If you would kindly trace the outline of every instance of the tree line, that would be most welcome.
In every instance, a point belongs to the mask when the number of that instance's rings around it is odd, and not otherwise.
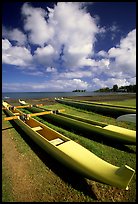
[[[103,88],[100,89],[95,91],[96,92],[127,92],[136,93],[136,85],[121,86],[119,88],[117,84],[115,84],[115,86],[114,84],[112,88],[107,87]]]
[[[86,92],[86,90],[82,90],[77,89],[75,90],[71,91],[73,92]]]

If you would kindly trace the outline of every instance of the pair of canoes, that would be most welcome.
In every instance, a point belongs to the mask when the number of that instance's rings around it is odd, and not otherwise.
[[[119,105],[111,104],[103,102],[96,102],[77,100],[65,99],[67,100],[76,102],[80,102],[85,104],[96,105],[102,105],[104,108],[104,106],[107,107],[118,108],[131,109],[136,112],[136,107],[132,106],[127,106]],[[131,114],[126,114],[122,115],[117,118],[118,121],[124,121],[136,123],[136,113],[129,113]],[[63,99],[62,97],[61,99]],[[55,100],[57,100],[56,98]]]
[[[71,106],[82,109],[94,112],[99,113],[103,115],[105,115],[115,117],[115,118],[125,114],[136,114],[136,109],[128,107],[118,106],[120,105],[116,106],[114,105],[112,106],[107,104],[95,103],[91,103],[93,102],[89,103],[87,101],[87,103],[83,101],[76,101],[68,99],[55,99],[57,102]]]
[[[73,115],[67,114],[63,112],[59,113],[58,111],[56,115],[43,115],[42,117],[52,123],[56,125],[58,125],[62,127],[79,133],[85,135],[85,136],[95,140],[106,139],[125,144],[129,144],[134,145],[136,144],[136,131],[121,127],[120,127],[113,125],[109,125],[105,123],[96,121],[90,120]],[[30,111],[34,113],[37,112],[45,111],[45,109],[38,107],[28,106],[30,107],[24,106],[26,108]],[[21,102],[20,100],[20,104],[25,105],[23,104],[27,105],[27,102],[26,104]]]
[[[18,109],[14,108],[9,104],[5,102],[2,103],[4,110],[9,116],[19,116],[14,120],[18,126],[19,125],[22,130],[27,133],[29,137],[37,143],[40,147],[53,156],[63,164],[70,168],[74,170],[86,178],[91,179],[106,184],[118,187],[127,189],[134,175],[135,170],[130,167],[126,165],[119,167],[113,165],[103,160],[85,148],[61,134],[55,131],[47,126],[36,120],[31,117],[24,119],[20,116],[24,114]]]

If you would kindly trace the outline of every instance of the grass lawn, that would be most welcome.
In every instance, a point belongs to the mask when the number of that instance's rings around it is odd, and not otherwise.
[[[83,185],[76,177],[77,183],[74,184],[75,180],[73,181],[66,180],[68,176],[64,173],[64,167],[62,171],[59,164],[59,172],[53,167],[54,172],[49,170],[51,166],[48,164],[53,161],[52,157],[48,163],[43,163],[43,159],[44,155],[39,157],[37,151],[35,151],[36,147],[34,148],[30,148],[32,142],[27,142],[21,139],[26,137],[21,132],[21,135],[15,136],[15,140],[17,149],[19,153],[28,156],[32,162],[29,171],[30,178],[32,177],[37,179],[35,180],[39,182],[39,186],[37,183],[41,197],[42,192],[44,192],[48,195],[41,199],[41,201],[46,202],[56,201],[60,202],[64,201],[69,202],[109,202],[107,201],[114,202],[136,202],[136,173],[129,186],[129,190],[128,191],[96,182],[88,179],[85,180],[90,188],[89,190],[85,185]],[[45,121],[42,118],[34,117],[38,120],[42,122],[53,129],[59,132],[82,145],[83,146],[88,149],[99,157],[112,164],[117,166],[121,166],[126,164],[132,168],[136,170],[136,146],[132,145],[116,145],[111,143],[101,142],[97,142],[87,138],[83,135],[79,135],[52,124]],[[44,106],[46,108],[53,109],[65,109],[65,113],[79,116],[98,121],[105,122],[108,124],[112,124],[131,129],[136,130],[136,125],[132,123],[116,121],[117,119],[86,111],[58,103],[54,105]],[[4,162],[3,169],[3,193],[4,198],[8,195],[11,195],[11,180],[9,183],[9,187],[6,192],[5,188],[9,180],[7,175],[7,171]],[[121,105],[135,105],[133,100],[129,100],[121,102]],[[96,198],[87,192],[94,192]],[[10,201],[10,198],[7,196],[7,198],[2,201]],[[36,174],[41,171],[42,168],[41,177]],[[46,156],[44,157],[48,158],[49,156],[43,152]],[[53,185],[53,184],[55,179],[57,184]],[[40,199],[34,199],[34,201],[40,201]],[[65,174],[65,178],[60,174]],[[54,173],[54,175],[56,171],[56,177],[52,174]],[[80,189],[76,184],[80,185]],[[27,113],[29,111],[23,110]],[[85,186],[85,189],[81,186]],[[15,202],[18,199],[14,199]],[[34,149],[35,153],[32,151]],[[42,180],[45,179],[45,182]],[[59,173],[60,171],[63,173]],[[117,102],[114,103],[117,104]],[[4,155],[3,158],[4,161]]]
[[[105,103],[110,103],[108,104],[112,103],[110,104],[121,105],[128,106],[132,106],[136,107],[136,99],[128,99],[130,100],[116,101],[109,101]]]

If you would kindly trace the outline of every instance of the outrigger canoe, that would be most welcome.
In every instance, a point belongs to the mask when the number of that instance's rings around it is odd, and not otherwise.
[[[89,137],[89,139],[91,135],[96,140],[100,139],[99,138],[99,136],[106,139],[112,140],[115,142],[117,142],[130,145],[136,145],[136,131],[121,127],[100,122],[90,120],[86,119],[76,116],[56,111],[57,114],[55,115],[43,115],[42,117],[47,120],[56,125],[59,125],[64,128],[71,129],[76,132],[76,131],[82,134],[84,133],[84,135]],[[30,111],[36,113],[34,112],[39,112],[47,110],[48,112],[48,109],[44,109],[36,106],[36,107],[23,101],[24,102],[23,104],[20,100],[20,104],[23,105],[25,104],[24,108],[26,108]],[[30,105],[29,107],[26,105]]]
[[[114,104],[103,102],[88,101],[78,100],[72,99],[64,98],[64,100],[74,101],[75,102],[79,102],[87,104],[92,104],[106,106],[110,107],[108,106],[113,107],[117,107],[121,108],[134,109],[135,111],[136,107],[134,106],[128,106],[122,105]],[[63,99],[62,97],[61,99]]]
[[[136,171],[127,165],[124,165],[121,167],[116,166],[109,163],[100,158],[79,144],[75,142],[54,130],[43,124],[35,119],[31,117],[26,117],[25,121],[22,116],[23,114],[21,111],[15,108],[12,108],[12,106],[6,102],[3,102],[4,111],[10,116],[14,116],[19,117],[14,120],[18,126],[20,126],[23,131],[27,133],[29,137],[33,140],[43,149],[54,157],[63,164],[77,172],[84,177],[90,179],[106,184],[114,186],[121,188],[125,188],[127,190],[130,183]]]
[[[120,116],[124,114],[134,114],[136,113],[136,109],[130,108],[124,108],[120,106],[116,107],[105,105],[107,106],[103,105],[91,103],[90,105],[90,103],[78,102],[68,99],[69,100],[65,99],[64,100],[62,99],[56,99],[54,100],[60,103],[64,104],[78,108],[79,108],[90,111],[102,114],[103,115],[105,115],[115,117],[115,118]]]

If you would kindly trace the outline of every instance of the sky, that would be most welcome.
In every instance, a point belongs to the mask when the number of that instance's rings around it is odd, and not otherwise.
[[[136,84],[136,2],[48,2],[3,2],[2,7],[2,92],[69,92],[78,89],[89,91],[94,91],[98,89],[107,87],[112,88],[116,83],[118,87]]]

